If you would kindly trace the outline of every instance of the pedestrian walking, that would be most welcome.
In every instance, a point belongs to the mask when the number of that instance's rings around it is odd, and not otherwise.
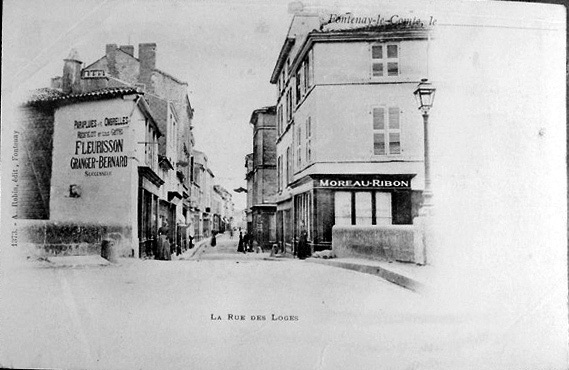
[[[210,242],[211,246],[211,247],[215,247],[216,245],[216,232],[212,232],[211,243]]]
[[[242,233],[240,230],[239,236],[238,247],[237,252],[240,253],[242,252],[245,253],[244,246],[244,242]]]

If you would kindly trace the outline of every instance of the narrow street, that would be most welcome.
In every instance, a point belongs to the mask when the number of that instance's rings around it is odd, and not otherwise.
[[[207,238],[207,240],[201,242],[205,243],[190,259],[184,256],[180,259],[187,259],[196,261],[203,260],[233,260],[242,261],[265,260],[270,259],[270,254],[268,251],[252,252],[237,252],[239,237],[239,232],[235,232],[232,238],[227,232],[216,237],[217,242],[215,247],[211,247],[211,238]]]
[[[422,296],[373,276],[294,259],[265,259],[268,254],[249,253],[244,255],[236,252],[237,239],[221,236],[216,247],[207,245],[194,258],[169,261],[122,259],[118,265],[65,268],[44,267],[41,263],[30,262],[6,268],[0,293],[3,298],[0,314],[3,332],[12,334],[2,337],[0,363],[3,367],[30,368],[36,367],[117,369],[122,368],[153,369],[241,369],[260,368],[283,369],[368,369],[380,367],[394,369],[451,368],[462,363],[462,356],[468,356],[473,369],[480,359],[486,361],[492,341],[488,339],[488,330],[468,318],[436,316],[424,309]]]

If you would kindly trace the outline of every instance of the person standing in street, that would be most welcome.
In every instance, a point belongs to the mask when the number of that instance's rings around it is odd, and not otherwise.
[[[165,260],[171,260],[171,255],[170,246],[168,238],[169,232],[168,221],[164,220],[161,227],[158,230],[158,259]]]
[[[211,243],[211,247],[215,247],[216,245],[216,232],[214,232],[216,231],[212,232]]]
[[[244,246],[244,242],[242,233],[240,230],[239,235],[238,247],[237,252],[240,253],[242,252],[245,253]]]
[[[300,259],[304,259],[308,257],[310,257],[311,253],[310,252],[310,247],[308,244],[307,236],[308,234],[307,232],[304,228],[301,232],[299,239],[297,257]]]

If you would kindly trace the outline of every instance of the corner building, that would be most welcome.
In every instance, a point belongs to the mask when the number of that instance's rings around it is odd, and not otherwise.
[[[369,25],[340,23],[313,15],[300,14],[294,17],[272,73],[271,82],[277,89],[277,239],[281,246],[293,250],[301,230],[306,228],[313,250],[331,249],[333,225],[411,225],[421,205],[424,180],[423,123],[412,93],[422,78],[428,77],[429,30],[424,23]]]

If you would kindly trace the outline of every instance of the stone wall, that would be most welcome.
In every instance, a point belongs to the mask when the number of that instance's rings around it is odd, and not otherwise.
[[[102,242],[105,238],[113,240],[118,256],[128,257],[132,255],[132,249],[134,245],[132,241],[132,230],[129,226],[115,225],[107,225],[71,222],[67,223],[35,220],[36,221],[22,221],[18,223],[19,247],[25,249],[25,253],[31,256],[39,256],[43,257],[56,256],[100,255]]]
[[[54,112],[53,107],[46,105],[20,107],[20,118],[18,132],[19,167],[18,190],[18,210],[17,219],[49,219],[49,212],[50,190],[54,121]]]
[[[343,258],[350,257],[361,258],[365,258],[377,260],[385,260],[391,256],[394,260],[406,262],[421,262],[415,257],[416,253],[420,248],[422,241],[422,235],[419,229],[414,225],[367,226],[358,226],[354,225],[344,226],[339,226],[335,225],[332,229],[332,248],[338,257]]]

